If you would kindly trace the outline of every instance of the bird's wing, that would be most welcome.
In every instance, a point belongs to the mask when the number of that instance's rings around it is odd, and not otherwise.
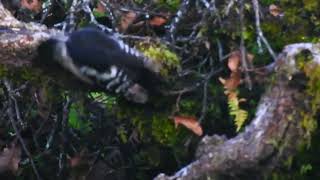
[[[144,67],[143,60],[144,56],[141,56],[139,52],[131,48],[120,40],[118,40],[111,34],[107,34],[95,29],[89,28],[75,32],[70,36],[68,42],[67,40],[67,45],[72,57],[76,58],[79,64],[89,66],[101,70],[108,68],[112,65],[121,66],[125,68],[137,70]],[[86,53],[91,51],[91,54]]]

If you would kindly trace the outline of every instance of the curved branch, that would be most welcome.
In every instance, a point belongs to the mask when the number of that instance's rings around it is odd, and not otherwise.
[[[305,131],[302,127],[300,121],[302,118],[300,113],[310,109],[310,98],[307,97],[304,91],[301,91],[301,87],[292,86],[294,82],[293,74],[300,73],[295,64],[295,56],[304,50],[310,51],[313,56],[313,61],[320,65],[320,44],[302,43],[286,46],[283,51],[278,57],[276,67],[275,80],[261,99],[257,110],[255,119],[246,127],[245,131],[233,138],[223,142],[222,138],[218,136],[209,137],[209,136],[204,137],[198,148],[199,157],[193,162],[176,173],[172,176],[167,176],[163,174],[158,175],[155,179],[159,180],[180,179],[198,179],[205,176],[216,177],[224,176],[242,178],[258,178],[276,167],[281,165],[281,161],[295,154],[299,144],[305,142]]]
[[[3,4],[0,1],[0,60],[0,64],[5,65],[9,65],[13,67],[19,67],[23,66],[30,65],[32,60],[36,55],[36,49],[40,42],[45,40],[49,38],[50,36],[59,32],[58,30],[50,29],[50,30],[43,25],[36,23],[24,23],[15,19],[12,15],[8,10],[4,8]]]

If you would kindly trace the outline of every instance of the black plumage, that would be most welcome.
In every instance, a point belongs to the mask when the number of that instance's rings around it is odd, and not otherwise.
[[[155,63],[145,57],[135,49],[131,48],[112,33],[107,33],[94,28],[85,28],[74,32],[69,35],[60,35],[53,37],[39,45],[39,54],[41,59],[45,59],[44,63],[51,64],[58,64],[66,70],[70,72],[83,82],[97,89],[102,89],[108,91],[122,94],[128,100],[138,103],[143,103],[147,102],[150,92],[156,91],[156,88],[161,81],[161,77],[159,75],[159,66]]]

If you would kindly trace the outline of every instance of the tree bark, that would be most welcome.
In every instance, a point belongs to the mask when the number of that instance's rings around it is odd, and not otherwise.
[[[32,64],[32,60],[36,57],[37,53],[36,49],[39,43],[49,38],[52,34],[58,33],[58,30],[50,29],[43,25],[36,23],[27,23],[21,22],[16,19],[12,15],[8,10],[4,8],[3,4],[0,1],[0,65],[7,65],[10,67],[18,67],[27,66]]]
[[[214,179],[258,179],[267,174],[276,167],[280,167],[287,158],[294,155],[301,144],[306,144],[306,130],[301,126],[302,112],[308,113],[311,105],[311,99],[300,86],[296,86],[297,80],[294,76],[300,73],[295,62],[295,56],[305,49],[312,53],[314,62],[318,65],[320,61],[320,44],[302,43],[286,46],[282,53],[277,57],[275,78],[261,99],[256,112],[256,116],[243,132],[231,139],[225,140],[221,137],[215,135],[211,137],[205,136],[199,145],[197,154],[198,156],[194,161],[171,176],[167,176],[164,174],[160,174],[154,179],[158,180],[185,179],[183,180],[200,179],[206,177],[210,177]]]

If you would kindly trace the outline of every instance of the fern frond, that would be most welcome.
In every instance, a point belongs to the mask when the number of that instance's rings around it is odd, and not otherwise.
[[[235,98],[229,99],[228,100],[229,114],[235,117],[234,122],[235,120],[236,129],[237,127],[236,131],[239,131],[244,124],[248,116],[248,112],[244,110],[239,107],[239,100],[237,96],[233,97]]]

